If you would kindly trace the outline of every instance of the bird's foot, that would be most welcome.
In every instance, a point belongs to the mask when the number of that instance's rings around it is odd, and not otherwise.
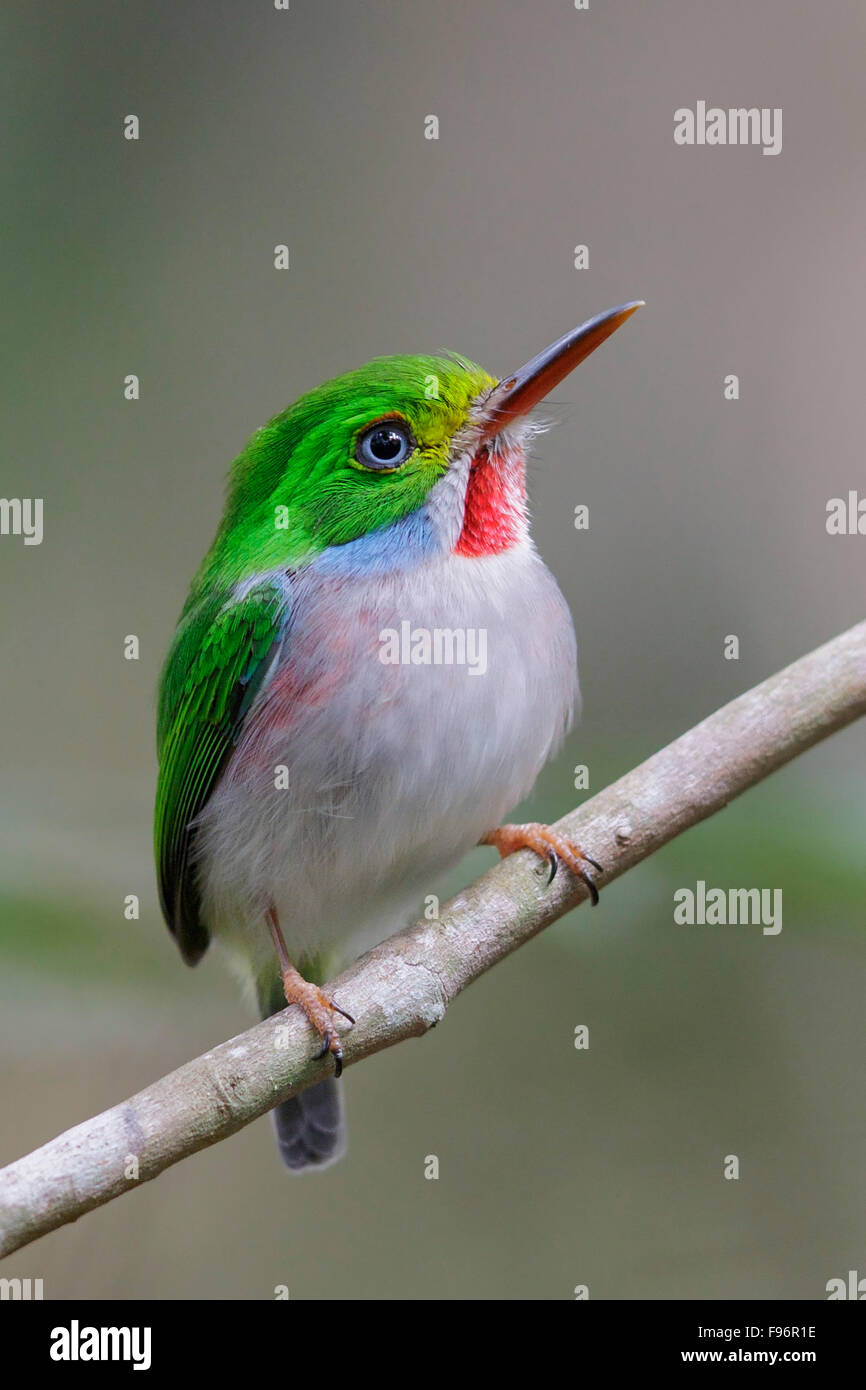
[[[339,1014],[351,1024],[356,1021],[329,999],[319,987],[305,980],[294,967],[281,971],[286,999],[289,1005],[298,1005],[321,1038],[321,1047],[316,1055],[320,1058],[330,1053],[334,1056],[336,1078],[341,1076],[343,1055],[341,1040],[336,1028],[335,1015]]]
[[[342,1072],[342,1044],[335,1025],[334,1016],[338,1013],[352,1025],[355,1021],[351,1016],[331,1001],[318,986],[306,980],[290,961],[275,907],[271,905],[266,914],[269,927],[279,963],[285,996],[288,1005],[298,1005],[321,1038],[322,1046],[316,1055],[320,1058],[330,1053],[334,1055],[336,1077],[340,1077]]]
[[[602,866],[554,828],[540,823],[529,823],[500,826],[487,834],[480,843],[494,846],[503,858],[518,850],[528,848],[547,860],[550,866],[548,885],[552,882],[561,860],[586,885],[593,905],[598,903],[599,895],[590,867],[602,874]]]

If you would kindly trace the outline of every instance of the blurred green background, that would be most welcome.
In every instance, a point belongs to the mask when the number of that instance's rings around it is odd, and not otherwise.
[[[588,763],[593,791],[737,693],[862,617],[866,539],[826,535],[826,500],[864,486],[862,58],[866,27],[862,6],[738,0],[718,6],[518,0],[294,0],[286,14],[265,3],[12,3],[0,17],[3,118],[3,495],[45,498],[45,543],[0,537],[2,728],[0,1161],[9,1161],[250,1023],[218,961],[187,972],[159,918],[151,858],[155,679],[189,580],[218,520],[225,468],[253,429],[317,382],[383,352],[457,350],[504,374],[587,315],[639,295],[649,306],[555,394],[530,475],[536,539],[572,605],[580,642],[585,720],[524,811],[550,820],[574,804],[573,766]],[[346,1075],[351,1152],[339,1168],[293,1180],[281,1171],[266,1120],[2,1264],[2,1274],[44,1277],[46,1297],[269,1298],[281,1283],[297,1298],[569,1298],[580,1283],[596,1298],[823,1297],[826,1280],[866,1266],[864,1234],[864,729],[855,725],[609,888],[597,912],[572,915],[471,988],[432,1036],[374,1059]],[[696,882],[784,889],[784,930],[674,926],[673,891]],[[672,112],[697,102],[784,108],[783,149],[676,147]],[[442,891],[465,883],[494,857],[476,850]],[[141,376],[141,401],[122,399],[126,374]],[[290,245],[291,270],[273,270],[275,244]],[[723,400],[723,377],[740,375],[741,400]],[[723,1180],[724,1155],[740,1156],[740,1181]],[[123,919],[127,893],[141,895],[141,920]],[[137,144],[121,136],[128,112],[142,121]],[[141,661],[122,659],[128,633],[141,638]],[[740,661],[723,660],[725,635],[740,636]],[[589,270],[572,268],[576,244],[589,244]],[[571,1045],[578,1023],[590,1026],[589,1051]],[[440,1181],[424,1180],[424,1156],[437,1154]],[[591,508],[587,533],[571,525],[579,503]],[[424,140],[426,115],[439,116],[440,140]]]

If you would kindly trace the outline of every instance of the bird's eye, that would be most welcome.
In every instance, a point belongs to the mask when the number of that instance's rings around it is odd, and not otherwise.
[[[364,468],[382,471],[392,470],[401,466],[416,448],[416,442],[410,428],[401,418],[379,420],[366,429],[358,436],[355,451],[355,458]]]

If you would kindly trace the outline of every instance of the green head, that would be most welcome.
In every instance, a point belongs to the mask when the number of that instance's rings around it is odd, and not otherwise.
[[[502,383],[464,357],[396,356],[376,359],[307,393],[254,434],[232,467],[226,509],[220,529],[194,585],[194,593],[218,577],[223,584],[239,581],[256,572],[301,565],[329,548],[342,546],[412,517],[430,519],[432,512],[442,545],[459,546],[473,476],[477,483],[473,523],[476,533],[490,526],[491,547],[498,548],[521,532],[525,518],[521,426],[530,408],[635,310],[635,303],[601,315],[559,340]],[[475,535],[475,554],[485,538]],[[447,509],[438,501],[446,493]]]
[[[423,507],[430,492],[448,470],[456,440],[467,428],[474,402],[491,393],[496,380],[466,359],[423,356],[395,356],[378,359],[313,389],[255,433],[232,467],[226,513],[215,544],[225,552],[239,546],[247,554],[255,550],[257,567],[299,562],[307,556],[384,528]]]

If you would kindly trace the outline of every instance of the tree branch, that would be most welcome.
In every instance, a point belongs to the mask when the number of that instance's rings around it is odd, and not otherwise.
[[[0,1171],[0,1255],[7,1254],[154,1177],[178,1161],[225,1138],[332,1070],[331,1060],[313,1061],[310,1028],[293,1008],[267,1020],[188,1063],[121,1104],[81,1124]],[[557,826],[605,865],[604,885],[822,739],[866,713],[866,626],[863,622],[736,699],[560,821]],[[359,1022],[343,1036],[345,1066],[410,1037],[419,1036],[442,1019],[449,1004],[469,983],[587,897],[586,890],[563,869],[547,889],[534,855],[524,850],[499,864],[443,908],[438,921],[425,921],[383,943],[352,966],[332,985],[337,999]]]

